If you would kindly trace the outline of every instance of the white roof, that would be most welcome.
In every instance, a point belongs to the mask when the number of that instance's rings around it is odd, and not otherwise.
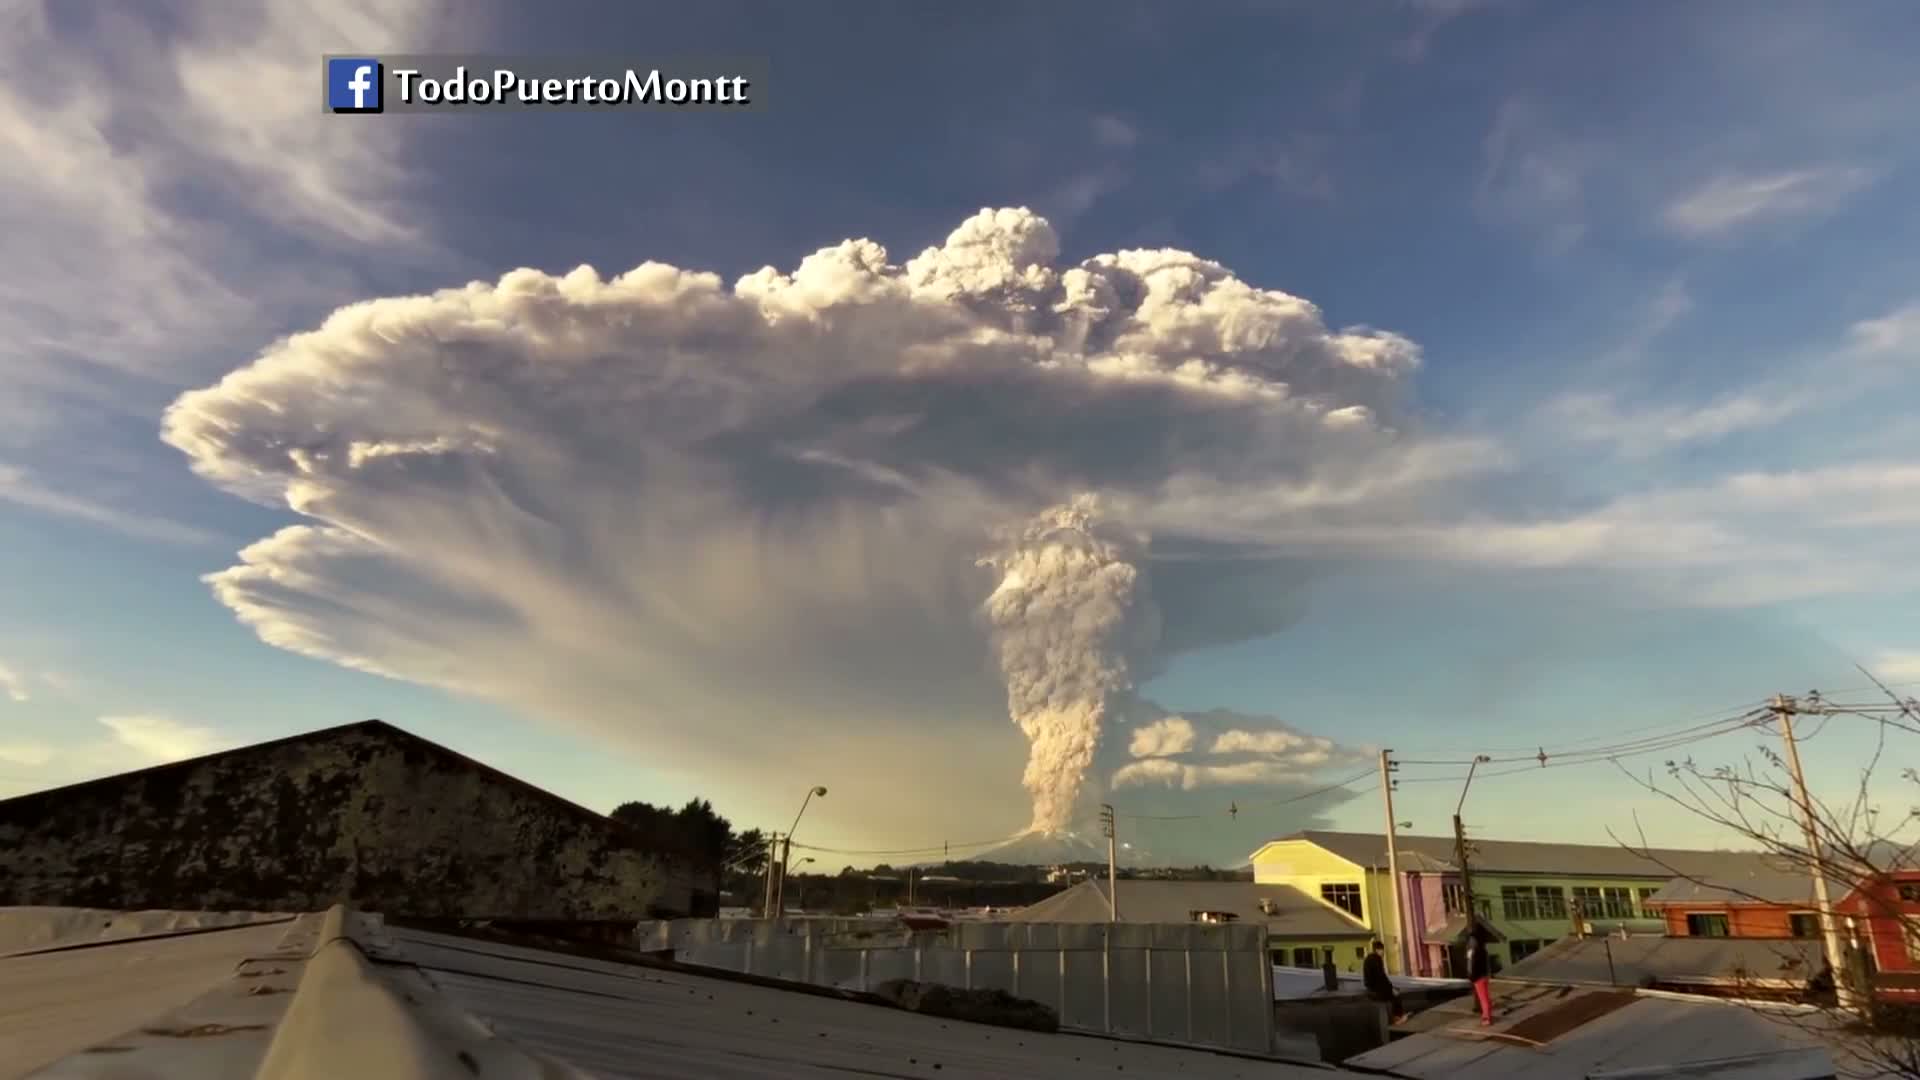
[[[1476,1080],[1566,1080],[1642,1070],[1642,1076],[1779,1077],[1802,1080],[1834,1076],[1833,1060],[1821,1038],[1810,1031],[1822,1022],[1819,1012],[1775,1006],[1758,1006],[1701,997],[1495,982],[1496,1024],[1482,1029],[1471,998],[1449,1002],[1417,1016],[1407,1026],[1425,1029],[1348,1060],[1351,1067],[1409,1079],[1472,1077]]]

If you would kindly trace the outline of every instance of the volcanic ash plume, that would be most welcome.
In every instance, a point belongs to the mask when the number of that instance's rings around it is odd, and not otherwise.
[[[1133,690],[1135,669],[1149,656],[1158,638],[1159,621],[1142,568],[1144,541],[1104,534],[1097,526],[1098,504],[1087,496],[1046,511],[1012,536],[998,554],[981,562],[1000,571],[1000,582],[984,606],[1007,687],[1010,715],[1032,743],[1023,781],[1034,801],[1033,832],[1063,832],[1071,821],[1084,778],[1093,763],[1114,699]]]

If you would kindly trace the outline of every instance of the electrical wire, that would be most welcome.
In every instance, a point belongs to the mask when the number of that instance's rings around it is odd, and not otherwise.
[[[1492,758],[1479,764],[1512,764],[1522,762],[1534,762],[1537,767],[1542,758],[1598,756],[1605,757],[1618,756],[1620,752],[1636,749],[1642,745],[1663,744],[1675,738],[1703,732],[1720,733],[1716,730],[1726,725],[1747,726],[1755,714],[1764,710],[1750,709],[1731,719],[1723,714],[1713,721],[1665,731],[1659,734],[1605,746],[1580,748],[1580,742],[1566,744],[1566,750],[1548,751],[1542,746],[1536,753]],[[1469,766],[1475,763],[1472,758],[1452,759],[1396,759],[1402,765],[1447,766]]]
[[[1568,748],[1580,747],[1607,739],[1630,735],[1671,730],[1672,720],[1636,727],[1570,741],[1561,745]],[[1710,721],[1736,713],[1743,714],[1768,703],[1763,699],[1725,707],[1687,717],[1679,722],[1686,724]],[[1481,748],[1481,752],[1504,753],[1524,753],[1526,748],[1522,746],[1496,746]],[[1416,750],[1410,753],[1445,753],[1444,751]],[[1443,762],[1449,764],[1470,764],[1465,760],[1457,762]]]
[[[1370,768],[1349,778],[1314,790],[1279,799],[1258,801],[1242,806],[1241,810],[1258,809],[1295,803],[1318,797],[1352,785],[1370,777],[1377,778],[1377,769]],[[1203,814],[1169,815],[1151,815],[1127,813],[1116,810],[1116,816],[1136,820],[1167,821],[1180,821],[1218,818],[1220,811]]]
[[[1549,755],[1545,762],[1536,761],[1532,764],[1473,774],[1476,780],[1556,768],[1601,763],[1670,750],[1751,728],[1765,720],[1767,713],[1757,710],[1750,714],[1724,720],[1706,730],[1692,729],[1663,738],[1639,740],[1629,743],[1560,755]],[[1466,777],[1462,774],[1437,777],[1417,777],[1401,778],[1400,783],[1459,783]]]
[[[858,850],[830,848],[794,842],[792,848],[829,854],[855,856],[885,855],[896,856],[930,855],[1002,845],[1019,838],[1023,833],[992,840],[960,843],[940,843],[911,848]],[[1377,777],[1377,770],[1371,768],[1320,788],[1282,798],[1259,801],[1240,807],[1244,810],[1285,805],[1319,797],[1352,785],[1370,777]],[[1151,821],[1183,821],[1219,818],[1224,811],[1201,814],[1173,815],[1155,815],[1137,814],[1116,810],[1116,818]],[[1091,819],[1081,818],[1069,824],[1081,824]]]

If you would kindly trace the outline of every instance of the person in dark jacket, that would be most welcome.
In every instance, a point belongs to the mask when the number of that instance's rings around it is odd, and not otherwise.
[[[1481,1026],[1490,1026],[1493,1021],[1493,1010],[1490,985],[1490,959],[1487,947],[1487,932],[1476,922],[1469,932],[1468,957],[1468,973],[1481,1014]]]
[[[1363,964],[1363,985],[1371,997],[1378,1001],[1389,1004],[1392,1021],[1396,1023],[1405,1018],[1400,999],[1386,969],[1383,942],[1377,939],[1372,942],[1372,949]]]

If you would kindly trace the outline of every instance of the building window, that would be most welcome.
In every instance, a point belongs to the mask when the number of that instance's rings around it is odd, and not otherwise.
[[[1623,887],[1607,887],[1602,890],[1602,900],[1605,916],[1610,919],[1629,919],[1634,917],[1634,904],[1631,890]]]
[[[1317,956],[1317,950],[1312,947],[1297,947],[1292,950],[1292,966],[1297,968],[1312,969],[1320,966]]]
[[[1357,919],[1363,918],[1360,887],[1357,883],[1327,883],[1321,885],[1320,891],[1323,900],[1347,912]]]
[[[1904,938],[1907,956],[1910,961],[1920,962],[1920,927],[1909,925],[1904,928]]]
[[[1912,883],[1902,883],[1897,886],[1898,896],[1902,902],[1920,902],[1920,884]]]
[[[1542,940],[1516,940],[1509,942],[1508,949],[1513,962],[1517,963],[1541,949],[1547,943]]]
[[[1729,917],[1723,913],[1699,914],[1699,913],[1687,915],[1688,935],[1699,937],[1729,937]]]
[[[1583,919],[1593,919],[1601,917],[1604,907],[1600,889],[1596,887],[1576,886],[1571,889],[1573,901]]]
[[[1528,886],[1502,886],[1501,893],[1504,916],[1510,920],[1532,920],[1539,917],[1533,889]]]
[[[1567,919],[1568,913],[1565,890],[1558,886],[1537,886],[1534,890],[1540,919]]]
[[[1802,913],[1790,913],[1789,918],[1791,936],[1796,939],[1808,939],[1820,937],[1822,932],[1818,913]]]
[[[1457,882],[1444,882],[1442,888],[1443,905],[1445,913],[1451,915],[1465,915],[1467,911],[1467,904],[1464,884]]]
[[[1648,908],[1648,901],[1659,891],[1656,887],[1644,887],[1637,890],[1637,905],[1641,917],[1646,918],[1658,917],[1656,913],[1651,912]]]

